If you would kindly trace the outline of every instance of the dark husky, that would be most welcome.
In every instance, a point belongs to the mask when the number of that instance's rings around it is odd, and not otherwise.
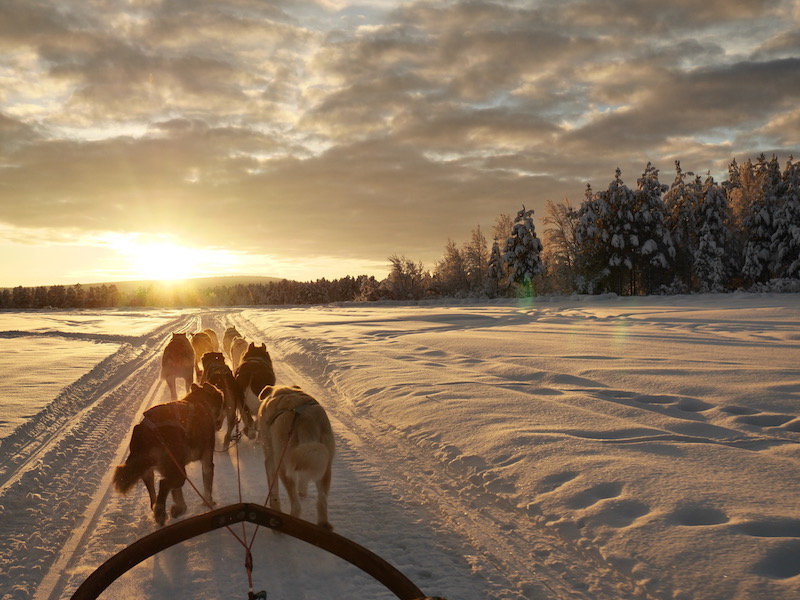
[[[262,390],[267,386],[273,386],[276,382],[272,361],[265,344],[258,346],[251,342],[242,357],[242,361],[235,373],[236,382],[242,393],[244,404],[245,430],[250,437],[249,428],[255,417],[261,403],[259,396]]]
[[[125,463],[116,467],[113,479],[114,489],[123,494],[130,490],[140,478],[148,490],[155,519],[160,526],[166,521],[166,501],[168,493],[172,492],[173,504],[170,513],[174,519],[187,511],[182,489],[186,478],[185,465],[198,459],[202,464],[204,499],[209,506],[213,505],[212,493],[214,469],[213,459],[215,442],[215,431],[221,428],[223,413],[223,397],[221,391],[206,382],[202,387],[192,383],[190,391],[183,399],[155,406],[145,412],[141,422],[134,427],[131,438],[129,455]],[[154,480],[154,471],[160,472],[159,490],[156,495]]]
[[[165,380],[168,386],[172,401],[177,400],[178,396],[176,385],[176,379],[183,379],[186,393],[194,380],[195,353],[192,344],[185,333],[173,333],[170,341],[166,347],[162,356],[161,378]]]
[[[244,420],[243,394],[236,382],[233,373],[225,360],[224,355],[220,352],[208,352],[203,355],[202,359],[203,369],[201,381],[210,383],[222,391],[224,399],[224,407],[227,424],[227,428],[224,439],[226,445],[230,442],[232,431],[236,424],[237,412]]]

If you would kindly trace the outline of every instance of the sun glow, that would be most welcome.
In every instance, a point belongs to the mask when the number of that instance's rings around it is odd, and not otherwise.
[[[194,248],[177,243],[166,237],[147,237],[134,235],[122,238],[115,244],[115,248],[127,263],[123,269],[129,277],[136,279],[157,280],[178,280],[196,277],[212,276],[230,273],[239,261],[234,253],[220,249]]]

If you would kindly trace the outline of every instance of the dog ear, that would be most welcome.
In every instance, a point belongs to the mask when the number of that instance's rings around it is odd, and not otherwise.
[[[263,401],[271,395],[273,391],[274,387],[267,385],[269,386],[265,386],[259,394],[259,399]]]

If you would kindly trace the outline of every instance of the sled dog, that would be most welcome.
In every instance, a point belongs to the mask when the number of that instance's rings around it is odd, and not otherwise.
[[[195,353],[191,343],[187,337],[186,333],[173,333],[170,341],[167,345],[162,356],[161,371],[160,377],[165,380],[170,392],[171,400],[176,401],[178,397],[176,383],[176,379],[183,379],[185,392],[188,392],[190,387],[194,380]]]
[[[231,343],[235,337],[243,337],[236,329],[236,328],[232,326],[227,328],[223,335],[223,351],[227,357],[231,357]]]
[[[235,336],[231,342],[230,349],[231,362],[233,370],[235,371],[241,363],[244,354],[247,349],[248,345],[247,341],[242,336]]]
[[[276,510],[281,511],[277,476],[283,484],[289,497],[291,516],[299,516],[301,511],[299,496],[306,494],[309,482],[314,482],[317,492],[317,523],[328,530],[333,529],[328,520],[327,501],[331,480],[331,469],[335,448],[333,432],[325,410],[316,400],[297,387],[281,386],[277,387],[267,386],[261,393],[262,402],[258,414],[259,430],[265,456],[265,469],[270,492],[270,506]]]
[[[237,413],[241,416],[243,412],[243,399],[241,390],[235,381],[233,373],[225,361],[224,355],[220,352],[208,352],[202,356],[203,374],[200,383],[207,382],[213,385],[223,393],[224,403],[224,409],[227,425],[224,441],[226,445],[231,441],[232,433],[237,421]]]
[[[275,385],[276,379],[271,359],[265,344],[258,346],[251,342],[243,355],[241,363],[235,372],[235,378],[244,398],[245,430],[250,437],[249,428],[258,411],[261,402],[259,395],[265,387]],[[255,422],[255,428],[259,427]]]
[[[202,331],[191,335],[191,343],[195,353],[197,376],[199,381],[201,376],[200,367],[202,364],[202,358],[205,353],[214,351],[212,340],[208,334]]]
[[[223,399],[222,393],[208,382],[201,387],[193,383],[189,392],[183,399],[154,406],[145,412],[140,423],[134,426],[131,437],[129,454],[125,463],[116,467],[112,483],[119,493],[127,493],[140,478],[147,489],[156,522],[162,526],[166,520],[166,500],[171,491],[173,502],[170,513],[174,519],[187,511],[182,488],[186,478],[185,467],[188,463],[199,460],[202,465],[204,499],[209,505],[213,505],[212,493],[214,469],[213,459],[215,442],[215,431],[221,428]],[[156,470],[161,476],[157,495],[155,489],[154,476]]]
[[[212,345],[212,352],[219,352],[220,349],[219,338],[215,330],[211,328],[207,328],[202,330],[202,332],[208,335],[211,341]]]

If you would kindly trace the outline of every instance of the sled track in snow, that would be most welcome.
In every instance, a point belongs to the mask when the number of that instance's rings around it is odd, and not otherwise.
[[[89,528],[105,494],[97,491],[109,485],[112,466],[125,450],[130,427],[143,406],[152,401],[159,377],[161,351],[171,331],[190,329],[196,320],[193,316],[183,316],[142,337],[137,347],[125,342],[121,348],[67,388],[39,414],[2,441],[0,472],[0,554],[6,576],[0,584],[0,599],[32,598],[35,589],[37,598],[58,598],[61,576],[83,535]]]
[[[442,450],[426,441],[415,441],[390,425],[371,418],[361,418],[347,408],[354,405],[328,375],[324,357],[308,356],[298,360],[282,352],[282,339],[275,339],[240,317],[234,319],[236,327],[252,339],[266,339],[279,375],[278,382],[297,384],[316,397],[334,399],[325,405],[337,436],[361,458],[372,463],[371,470],[385,474],[384,482],[392,488],[392,495],[407,505],[428,513],[429,525],[444,533],[461,537],[466,551],[471,553],[472,568],[486,581],[497,581],[500,588],[516,587],[521,598],[587,600],[603,597],[616,597],[643,600],[655,600],[630,577],[616,569],[595,548],[581,546],[570,538],[568,528],[563,534],[553,527],[546,526],[543,519],[484,489],[479,480],[439,461],[436,457]],[[509,582],[507,573],[528,573],[527,577]],[[522,554],[518,548],[530,549]]]

